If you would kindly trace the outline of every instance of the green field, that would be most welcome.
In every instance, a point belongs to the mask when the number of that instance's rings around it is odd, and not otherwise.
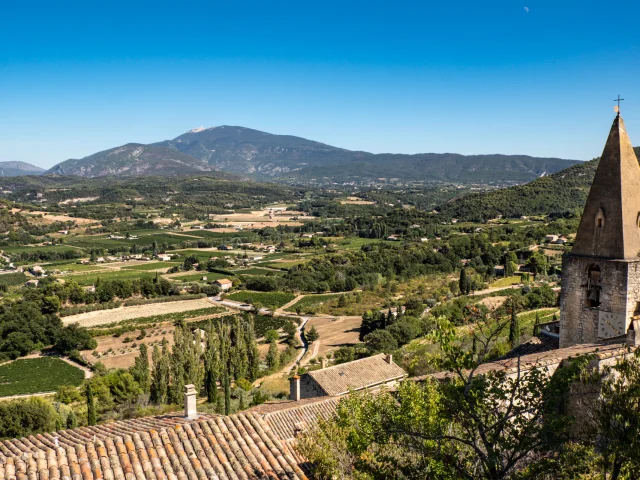
[[[80,385],[84,378],[84,372],[80,369],[69,364],[57,358],[47,357],[28,359],[21,359],[0,366],[0,396],[4,396],[54,391],[61,385]]]
[[[262,268],[257,267],[255,268],[249,268],[233,270],[236,275],[282,275],[285,273],[279,270],[273,270]]]
[[[102,270],[109,271],[101,265],[97,264],[87,264],[69,263],[64,264],[57,264],[53,265],[49,264],[44,265],[45,268],[55,270],[75,272],[94,271],[98,271]]]
[[[114,280],[116,279],[121,280],[126,279],[131,280],[145,276],[154,277],[155,275],[150,273],[146,274],[136,270],[112,270],[108,271],[98,272],[90,274],[82,274],[65,277],[75,281],[82,286],[94,285],[98,277],[102,280]]]
[[[231,294],[227,297],[231,300],[251,304],[258,302],[268,308],[278,308],[293,300],[296,296],[294,294],[283,292],[264,292],[244,291],[240,291]]]
[[[513,276],[505,277],[497,280],[490,284],[490,288],[501,288],[506,287],[517,284],[519,284],[523,281],[519,275],[515,275]]]
[[[307,260],[296,260],[292,261],[285,261],[273,262],[261,263],[260,265],[277,269],[285,270],[298,265],[306,263]]]
[[[128,266],[122,267],[123,270],[146,271],[168,268],[182,264],[179,262],[165,262],[159,261],[161,262],[150,262],[142,264],[137,264],[132,266]]]
[[[186,273],[183,275],[178,275],[170,277],[173,281],[186,282],[192,282],[201,281],[202,277],[206,276],[208,282],[210,282],[217,279],[230,277],[229,276],[221,273],[213,272],[196,272]]]
[[[320,306],[334,299],[338,298],[340,294],[327,294],[323,295],[308,295],[302,298],[297,302],[286,309],[285,311],[290,312],[295,312],[298,307],[303,313],[307,313],[309,310],[316,309]]]

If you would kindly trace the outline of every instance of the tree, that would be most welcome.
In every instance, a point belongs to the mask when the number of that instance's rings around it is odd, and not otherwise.
[[[61,353],[66,354],[75,350],[86,350],[95,349],[97,346],[97,341],[94,339],[86,328],[82,327],[77,323],[73,323],[60,329],[56,337],[55,346]]]
[[[266,358],[267,367],[271,370],[276,370],[279,366],[279,356],[278,347],[276,342],[271,342],[269,348]]]
[[[93,392],[91,382],[87,382],[86,389],[87,411],[87,422],[89,426],[94,426],[97,422],[96,414],[95,405],[93,397]]]
[[[305,336],[309,343],[313,343],[318,340],[320,336],[315,326],[314,327],[313,325],[309,331],[305,331]]]
[[[364,342],[370,352],[373,353],[385,352],[386,353],[391,352],[397,349],[398,345],[396,340],[390,332],[386,330],[377,330],[371,333],[370,333],[364,338]]]
[[[58,312],[61,306],[60,298],[56,295],[51,295],[43,297],[42,302],[42,312],[46,314],[54,314]]]
[[[211,322],[209,326],[206,346],[204,356],[205,378],[204,384],[208,402],[216,405],[218,398],[218,387],[217,385],[220,374],[220,362],[218,357],[219,353],[219,349],[218,338]]]
[[[293,345],[296,341],[297,327],[293,322],[289,321],[288,321],[284,323],[283,327],[282,327],[287,336],[286,340],[288,344]]]
[[[157,405],[165,405],[168,401],[168,390],[170,379],[170,372],[171,368],[167,340],[163,337],[162,344],[162,350],[155,344],[152,355],[153,365],[153,369],[151,378],[150,395],[151,402]]]
[[[455,326],[441,316],[430,339],[439,345],[442,353],[436,359],[435,366],[449,372],[442,380],[428,379],[421,383],[403,382],[394,395],[363,393],[347,396],[339,404],[335,418],[320,422],[299,441],[301,453],[312,462],[318,478],[379,478],[490,479],[521,478],[516,475],[523,467],[556,458],[567,439],[571,419],[562,413],[561,405],[575,376],[565,375],[552,381],[543,369],[519,370],[512,376],[499,369],[482,375],[476,375],[477,362],[485,358],[491,345],[501,334],[508,322],[492,317],[479,322],[475,331],[478,336],[478,360],[471,351],[464,350],[457,338]]]
[[[622,358],[614,365],[605,369],[595,416],[595,433],[598,439],[597,445],[602,455],[602,466],[606,479],[615,480],[621,477],[623,472],[636,472],[628,478],[637,478],[637,473],[640,469],[640,349],[636,349],[632,354]]]
[[[470,291],[470,282],[467,276],[465,267],[464,269],[463,267],[460,272],[459,283],[458,282],[460,293],[463,294],[468,294]]]
[[[535,321],[535,323],[533,329],[533,336],[537,336],[540,332],[540,327],[541,321],[540,317],[539,312],[536,312]]]
[[[134,379],[140,386],[143,393],[150,393],[151,380],[148,353],[148,348],[145,343],[141,343],[139,356],[134,360],[134,364],[130,370]]]

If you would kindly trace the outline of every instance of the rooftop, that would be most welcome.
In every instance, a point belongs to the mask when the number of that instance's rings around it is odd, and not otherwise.
[[[391,361],[387,362],[385,354],[379,354],[374,356],[309,372],[305,374],[312,378],[329,396],[341,395],[347,393],[351,390],[357,390],[366,388],[386,382],[403,378],[407,376],[406,372],[400,367]]]

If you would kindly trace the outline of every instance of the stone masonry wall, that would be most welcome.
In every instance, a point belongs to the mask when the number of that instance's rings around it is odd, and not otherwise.
[[[561,311],[560,320],[560,349],[576,344],[593,343],[599,342],[598,325],[600,312],[610,312],[616,314],[623,315],[625,320],[625,334],[640,298],[640,260],[629,261],[621,260],[610,260],[591,257],[584,257],[568,255],[563,258],[562,285],[560,304]],[[588,269],[595,264],[600,268],[600,306],[596,308],[589,308],[587,302]]]

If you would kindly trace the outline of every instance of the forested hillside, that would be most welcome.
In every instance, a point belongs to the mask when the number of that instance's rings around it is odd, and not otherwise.
[[[477,221],[485,221],[501,215],[505,217],[519,217],[525,215],[541,215],[575,213],[581,212],[594,176],[599,159],[595,159],[590,161],[578,164],[549,176],[542,177],[527,184],[482,193],[470,194],[441,205],[438,209],[445,217]]]

